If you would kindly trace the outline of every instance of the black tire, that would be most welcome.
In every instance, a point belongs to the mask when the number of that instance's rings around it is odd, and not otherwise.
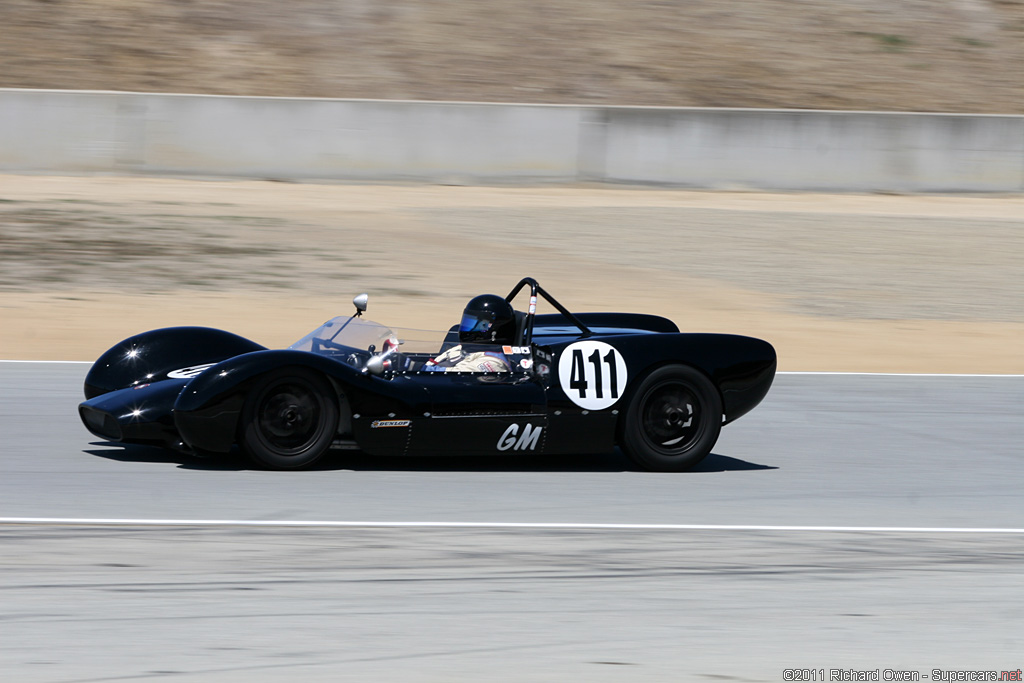
[[[693,467],[710,453],[720,433],[722,420],[722,405],[718,390],[704,374],[691,367],[680,365],[669,365],[657,368],[643,378],[631,394],[620,432],[620,446],[633,461],[643,468],[654,471],[673,472],[684,471]]]
[[[300,368],[285,368],[268,374],[258,380],[247,397],[242,413],[240,442],[243,452],[257,465],[271,469],[287,470],[304,468],[313,464],[327,452],[334,438],[340,417],[336,395],[328,381],[314,372]]]

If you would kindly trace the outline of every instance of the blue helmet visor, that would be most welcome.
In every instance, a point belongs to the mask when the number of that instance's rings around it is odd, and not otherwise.
[[[467,333],[485,333],[491,330],[494,321],[481,318],[468,314],[464,314],[461,321],[459,329],[460,334]]]

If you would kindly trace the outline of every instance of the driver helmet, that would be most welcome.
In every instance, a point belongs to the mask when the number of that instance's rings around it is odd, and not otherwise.
[[[459,338],[461,343],[480,343],[513,344],[516,330],[515,314],[510,304],[502,297],[490,293],[474,297],[466,306],[459,328]]]

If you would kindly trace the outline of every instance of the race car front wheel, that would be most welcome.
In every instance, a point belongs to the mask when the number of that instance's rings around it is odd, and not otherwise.
[[[716,388],[704,374],[691,367],[680,365],[670,365],[657,368],[640,381],[629,402],[620,435],[620,445],[630,458],[640,466],[653,471],[682,471],[692,468],[710,453],[720,433],[722,418],[721,398]]]
[[[338,424],[339,412],[335,395],[329,382],[315,373],[301,368],[285,368],[266,375],[257,382],[247,397],[242,414],[240,442],[243,450],[255,464],[272,469],[297,469],[310,466],[325,454],[332,443]]]

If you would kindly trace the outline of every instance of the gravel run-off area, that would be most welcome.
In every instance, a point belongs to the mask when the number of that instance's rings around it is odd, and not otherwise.
[[[442,330],[457,321],[466,300],[479,292],[507,293],[521,277],[531,275],[572,310],[617,310],[665,314],[686,331],[730,332],[766,338],[778,347],[781,370],[973,373],[1024,373],[1024,269],[1024,197],[774,194],[583,186],[489,188],[404,185],[308,184],[101,177],[0,176],[0,359],[91,360],[122,337],[156,327],[193,324],[225,328],[269,346],[286,346],[331,316],[350,313],[354,294],[370,292],[369,318],[394,326]]]

